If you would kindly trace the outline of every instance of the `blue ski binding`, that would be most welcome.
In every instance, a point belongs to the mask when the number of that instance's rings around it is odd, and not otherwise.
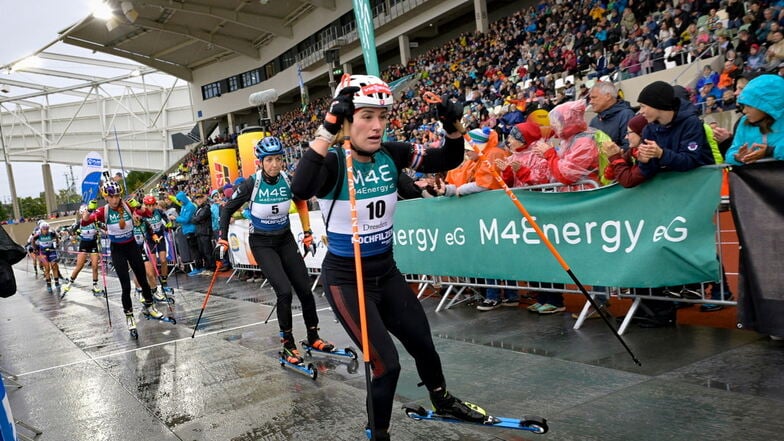
[[[524,417],[523,419],[505,418],[487,415],[484,422],[473,422],[461,420],[447,416],[437,414],[432,410],[428,410],[421,406],[414,404],[412,405],[404,405],[403,409],[408,417],[417,420],[432,420],[453,423],[468,424],[489,427],[529,431],[536,434],[545,434],[549,429],[546,419],[535,416]]]
[[[314,382],[317,378],[318,372],[312,364],[298,363],[300,364],[291,363],[285,359],[283,352],[278,352],[278,360],[282,368],[287,366],[304,375],[309,376]]]
[[[357,360],[358,356],[356,352],[353,348],[347,347],[341,350],[336,348],[330,351],[325,351],[317,349],[309,344],[305,339],[300,342],[303,349],[308,356],[312,356],[313,351],[318,354],[322,354],[330,356],[348,358],[352,360]]]

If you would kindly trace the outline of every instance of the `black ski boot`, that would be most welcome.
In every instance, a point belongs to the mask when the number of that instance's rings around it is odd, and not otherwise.
[[[289,363],[294,364],[303,364],[303,359],[298,350],[291,332],[281,332],[281,341],[283,344],[283,348],[281,352],[282,357]]]
[[[310,346],[320,351],[328,352],[332,352],[336,346],[320,338],[317,327],[310,327],[307,331],[308,343]]]
[[[486,412],[478,406],[472,403],[462,401],[452,395],[444,389],[430,392],[430,398],[433,405],[435,413],[441,416],[449,417],[469,422],[480,423],[484,422],[487,416]]]

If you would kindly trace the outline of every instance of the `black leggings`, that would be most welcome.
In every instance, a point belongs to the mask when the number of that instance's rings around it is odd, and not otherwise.
[[[111,243],[111,254],[112,262],[121,285],[122,293],[121,298],[124,312],[128,313],[133,311],[131,296],[131,284],[129,272],[129,265],[142,289],[142,293],[146,303],[151,304],[153,300],[150,287],[147,281],[144,263],[138,245],[132,240],[126,243]]]
[[[252,254],[258,265],[274,289],[277,299],[277,317],[280,330],[286,332],[292,332],[292,285],[301,303],[305,325],[309,328],[318,326],[318,317],[316,312],[315,301],[310,286],[310,281],[304,261],[298,250],[297,245],[291,232],[278,235],[250,235],[249,242]]]
[[[373,403],[375,428],[381,431],[389,427],[396,387],[400,372],[398,353],[390,333],[395,336],[414,359],[419,376],[429,391],[446,386],[439,355],[435,349],[427,317],[419,301],[398,269],[391,253],[362,259],[365,296],[365,301],[371,364],[373,371],[370,395]],[[328,299],[339,320],[356,345],[361,348],[361,334],[354,259],[341,257],[328,253],[322,266],[324,273]]]

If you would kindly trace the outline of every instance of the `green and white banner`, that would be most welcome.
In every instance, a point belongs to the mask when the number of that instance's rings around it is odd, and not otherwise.
[[[666,172],[637,187],[628,189],[615,185],[595,190],[569,193],[545,193],[515,190],[517,196],[582,283],[589,285],[637,287],[656,287],[715,280],[719,277],[714,212],[720,202],[721,168],[704,167],[690,172]],[[402,272],[447,276],[467,276],[514,280],[570,283],[572,281],[502,189],[458,198],[440,198],[399,202],[395,215],[395,257]]]

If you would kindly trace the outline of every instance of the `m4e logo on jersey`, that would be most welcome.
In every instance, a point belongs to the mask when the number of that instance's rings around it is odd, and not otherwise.
[[[395,181],[395,176],[388,164],[380,165],[377,170],[372,169],[363,173],[361,170],[356,170],[354,178],[355,184],[362,186],[369,184],[372,184],[376,185]]]

